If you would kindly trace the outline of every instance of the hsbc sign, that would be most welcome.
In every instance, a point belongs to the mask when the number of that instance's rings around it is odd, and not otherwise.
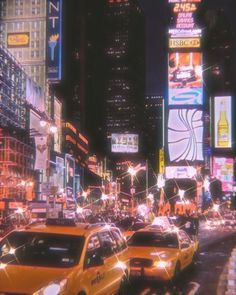
[[[200,48],[201,44],[200,38],[173,38],[169,39],[169,48]]]

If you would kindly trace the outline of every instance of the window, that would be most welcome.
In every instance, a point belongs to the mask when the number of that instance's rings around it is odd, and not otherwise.
[[[86,268],[92,265],[94,260],[95,262],[98,257],[101,257],[101,245],[99,239],[97,235],[94,235],[89,239],[87,248],[84,263],[84,267]]]
[[[190,244],[191,242],[191,241],[187,234],[183,231],[179,231],[179,240],[181,244],[186,243]]]
[[[33,15],[37,15],[40,14],[40,8],[38,7],[32,7],[32,13]]]
[[[125,241],[121,234],[118,230],[112,230],[112,233],[116,241],[117,245],[117,252],[121,251],[127,248],[126,242]]]
[[[99,237],[101,241],[103,252],[103,256],[105,257],[109,257],[113,255],[117,250],[118,248],[118,244],[117,246],[116,241],[113,235],[108,231],[104,231],[106,232],[101,232],[99,233]]]

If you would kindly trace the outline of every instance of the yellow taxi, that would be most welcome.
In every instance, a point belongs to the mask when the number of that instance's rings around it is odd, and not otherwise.
[[[24,229],[14,231],[7,235],[0,243],[0,294],[61,295],[90,295],[115,294],[118,292],[124,292],[124,288],[129,276],[129,261],[127,245],[118,228],[103,224],[80,224],[76,225],[72,220],[59,220],[48,220],[46,224],[40,224],[28,227]]]
[[[124,236],[127,241],[136,231],[141,229],[144,228],[150,224],[143,222],[137,222],[133,224],[123,232],[123,236]]]
[[[128,241],[130,256],[130,275],[135,278],[142,277],[159,280],[168,281],[176,278],[182,270],[193,263],[196,257],[198,245],[198,241],[192,241],[186,233],[186,232],[173,227],[163,230],[157,226],[150,226],[135,232]]]

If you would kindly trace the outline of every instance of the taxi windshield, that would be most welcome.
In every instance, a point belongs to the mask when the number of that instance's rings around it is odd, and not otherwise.
[[[13,232],[0,242],[0,262],[6,264],[49,267],[65,268],[74,266],[79,262],[84,243],[84,237],[80,236],[64,235],[49,233],[27,232]]]
[[[175,248],[178,248],[178,239],[176,234],[174,233],[164,233],[144,232],[136,232],[128,241],[128,245],[131,246],[153,247]]]

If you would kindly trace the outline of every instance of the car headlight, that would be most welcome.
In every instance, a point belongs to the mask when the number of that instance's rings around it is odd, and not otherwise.
[[[154,261],[154,267],[162,269],[164,269],[172,266],[172,262],[170,261]]]
[[[65,290],[67,283],[67,279],[63,279],[62,281],[57,282],[53,282],[48,285],[47,286],[42,288],[38,291],[32,294],[35,295],[59,295],[60,293],[61,292]]]

